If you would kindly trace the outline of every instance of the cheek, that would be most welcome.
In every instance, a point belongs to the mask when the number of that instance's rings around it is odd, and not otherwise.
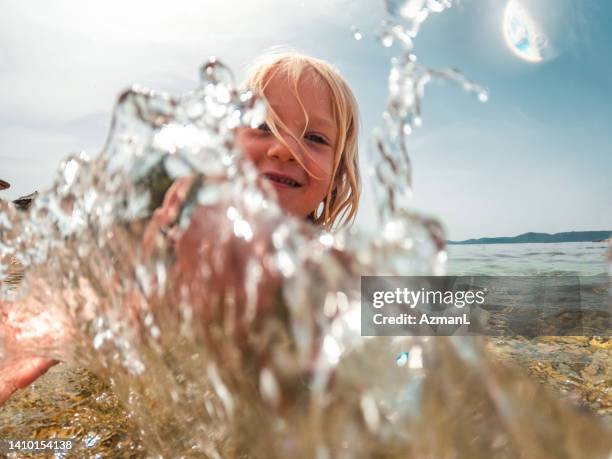
[[[320,180],[316,180],[312,179],[311,184],[311,196],[315,199],[317,203],[323,201],[328,191],[331,180],[331,166],[330,171]]]
[[[318,176],[319,180],[328,183],[331,179],[333,168],[334,159],[333,156],[333,152],[318,152],[316,153],[312,153],[305,158],[305,163],[308,168]]]
[[[249,137],[244,131],[238,131],[235,136],[234,142],[236,147],[246,155],[251,161],[256,162],[257,152],[257,142]]]

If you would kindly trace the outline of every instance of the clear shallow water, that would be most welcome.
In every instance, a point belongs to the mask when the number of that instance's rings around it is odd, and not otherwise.
[[[456,275],[494,275],[498,276],[507,275],[511,276],[524,275],[563,275],[590,276],[606,274],[608,269],[607,262],[607,256],[608,244],[603,242],[572,242],[564,243],[501,244],[449,245],[447,249],[449,258],[448,263],[449,274]]]
[[[485,346],[491,356],[486,359],[488,366],[500,362],[510,368],[518,368],[519,375],[512,373],[506,374],[499,368],[489,367],[489,375],[470,380],[469,370],[455,368],[467,382],[475,397],[473,401],[482,410],[484,401],[481,383],[491,384],[492,374],[506,378],[503,382],[504,391],[518,390],[531,406],[530,412],[546,419],[546,425],[552,424],[549,416],[554,415],[570,421],[577,426],[597,431],[596,426],[586,419],[558,408],[552,413],[553,400],[559,398],[594,414],[606,424],[612,427],[612,339],[605,337],[580,336],[576,337],[542,337],[534,339],[514,338],[487,338]],[[52,370],[31,387],[12,398],[0,412],[0,437],[39,438],[76,438],[78,449],[71,457],[112,457],[120,451],[123,457],[151,457],[145,447],[150,441],[112,390],[91,373],[66,365],[60,365]],[[545,256],[542,252],[560,253],[559,247],[488,247],[469,246],[460,248],[474,269],[486,269],[490,273],[491,266],[503,266],[509,257],[491,258],[491,253],[532,253],[533,264],[523,262],[519,265],[528,272],[541,272],[555,263],[555,272],[563,271],[575,273],[575,265],[571,265],[571,257],[566,257],[561,267],[556,260],[560,255]],[[433,420],[438,417],[442,408],[431,399],[425,400]],[[585,244],[594,249],[586,253],[601,253],[606,247],[601,244]],[[520,373],[526,373],[537,385],[533,387],[519,377]],[[446,390],[452,392],[463,383],[451,381]],[[455,423],[460,411],[450,411],[449,420]],[[575,252],[581,252],[584,245],[570,244]],[[564,428],[554,423],[550,428],[562,432]],[[445,435],[438,431],[435,438],[444,439]],[[442,381],[433,379],[429,382],[439,386]],[[457,261],[451,257],[450,266],[456,266]],[[461,446],[452,439],[451,445]],[[504,272],[516,274],[508,268]],[[387,367],[391,368],[394,363],[388,362]],[[563,445],[557,452],[564,451]]]
[[[449,1],[386,1],[388,13],[408,21],[407,27],[389,23],[381,40],[384,46],[400,43],[403,51],[392,63],[389,106],[385,118],[388,133],[377,140],[382,239],[370,240],[320,235],[284,218],[254,184],[254,172],[231,150],[230,129],[241,123],[252,123],[257,111],[252,98],[232,92],[228,70],[214,61],[202,67],[203,84],[195,93],[177,98],[136,89],[121,94],[108,146],[96,161],[76,156],[63,165],[54,189],[39,198],[27,222],[7,207],[6,220],[15,224],[7,237],[6,254],[17,256],[30,268],[25,282],[49,281],[53,288],[37,288],[39,302],[23,314],[41,313],[36,324],[47,326],[65,318],[62,338],[45,347],[50,356],[59,355],[98,372],[106,380],[137,426],[139,437],[122,445],[113,441],[100,457],[125,457],[142,452],[155,457],[427,457],[605,457],[612,448],[597,418],[581,415],[532,384],[519,372],[501,366],[479,339],[361,339],[355,318],[358,302],[358,276],[367,272],[437,273],[445,258],[439,256],[444,238],[437,223],[409,212],[411,166],[407,151],[407,134],[419,124],[422,89],[432,79],[452,80],[485,101],[486,94],[454,70],[431,70],[418,65],[412,50],[412,39],[427,16],[450,7]],[[210,268],[188,283],[173,267],[166,238],[159,236],[153,259],[145,258],[139,249],[149,202],[142,198],[157,164],[175,178],[196,172],[205,177],[186,204],[212,206],[211,214],[220,218],[212,259],[195,259]],[[20,437],[44,436],[44,427],[68,415],[78,430],[83,410],[106,389],[65,391],[61,384],[54,389],[76,402],[54,416],[45,396],[32,400],[15,398],[1,413],[2,435],[11,436],[17,431],[11,425],[28,407],[33,415],[18,426]],[[263,291],[266,309],[257,315],[256,297],[262,261],[267,261],[283,281],[284,292]],[[228,261],[235,252],[250,260],[243,279],[223,284],[214,281],[215,269],[236,271]],[[248,242],[254,234],[268,237],[271,224],[275,229],[268,252],[251,254]],[[571,367],[580,379],[585,371],[607,384],[606,368],[593,359],[583,369]],[[99,441],[102,428],[75,432],[86,448]],[[41,351],[17,341],[7,352]],[[407,364],[401,368],[394,364],[396,356],[408,352]],[[123,420],[127,413],[116,407],[111,420]],[[594,340],[605,356],[608,342]],[[568,346],[553,344],[552,357]],[[68,294],[58,303],[57,292],[65,288]],[[58,314],[48,318],[48,305],[54,306]],[[599,404],[603,393],[595,388],[595,401]],[[85,233],[89,246],[79,244]]]
[[[561,397],[598,414],[608,425],[612,425],[612,339],[608,336],[543,336],[532,339],[517,337],[493,337],[487,339],[487,345],[491,352],[507,365],[519,367],[534,380]],[[452,245],[447,247],[449,256],[448,265],[449,275],[531,276],[594,276],[596,294],[603,299],[606,295],[607,258],[608,244],[601,242],[573,242],[569,243],[531,244],[492,244]],[[583,285],[587,279],[581,278]]]

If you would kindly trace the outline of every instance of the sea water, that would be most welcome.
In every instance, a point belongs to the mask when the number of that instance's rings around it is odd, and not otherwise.
[[[423,88],[432,79],[452,80],[484,102],[487,93],[455,70],[426,69],[417,62],[412,43],[426,18],[451,6],[449,0],[386,1],[390,18],[380,35],[383,46],[399,45],[398,55],[391,64],[389,105],[384,115],[385,129],[377,136],[375,169],[381,237],[372,239],[354,232],[323,233],[282,215],[268,190],[257,185],[256,172],[231,145],[234,127],[258,125],[264,113],[255,95],[237,90],[230,71],[215,58],[201,66],[202,85],[190,93],[174,97],[135,87],[119,96],[107,145],[99,156],[75,155],[63,162],[53,188],[40,196],[26,215],[3,203],[1,249],[5,323],[0,352],[4,361],[36,354],[61,359],[92,370],[108,383],[132,419],[147,456],[158,457],[550,457],[606,457],[612,448],[601,423],[561,403],[518,371],[501,365],[482,340],[464,337],[442,338],[414,337],[363,339],[359,332],[359,276],[366,274],[443,274],[446,269],[445,237],[439,222],[409,211],[412,169],[408,153],[410,131],[419,126]],[[179,216],[178,225],[189,232],[195,212],[207,212],[212,243],[200,253],[173,251],[165,237],[157,236],[152,253],[140,246],[160,179],[175,179],[188,175],[196,177]],[[78,455],[87,455],[100,439],[77,430]],[[8,285],[13,264],[28,271],[20,285]],[[134,445],[121,443],[115,455],[130,455]],[[186,276],[180,263],[199,265],[193,276]],[[397,355],[407,355],[405,365],[396,365]]]
[[[533,378],[557,390],[567,398],[600,414],[612,426],[612,398],[610,394],[610,378],[612,374],[610,363],[612,356],[609,336],[596,337],[586,336],[545,337],[531,339],[516,337],[490,338],[487,343],[491,351],[509,364],[518,365],[526,369]],[[609,245],[605,242],[568,242],[564,243],[493,244],[450,245],[447,249],[449,254],[448,269],[450,275],[527,276],[558,277],[595,291],[599,298],[605,298],[605,292],[611,285],[608,275]],[[601,304],[589,303],[590,297],[584,297],[582,304],[584,311],[599,311]],[[523,307],[539,308],[533,297],[523,298]]]
[[[608,244],[604,242],[569,242],[565,243],[496,244],[479,244],[451,245],[447,247],[449,258],[448,266],[449,274],[512,276],[522,275],[541,276],[589,276],[606,275],[608,271]]]

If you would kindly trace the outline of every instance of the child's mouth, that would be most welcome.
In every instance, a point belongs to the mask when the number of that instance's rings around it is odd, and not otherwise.
[[[281,175],[272,173],[266,173],[262,175],[271,182],[274,186],[282,188],[298,188],[302,186],[301,184],[294,180],[286,176]]]

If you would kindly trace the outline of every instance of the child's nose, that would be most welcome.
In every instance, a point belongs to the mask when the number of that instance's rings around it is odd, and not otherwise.
[[[277,158],[282,161],[288,161],[295,160],[294,154],[299,150],[299,146],[297,141],[288,135],[282,139],[275,137],[267,152],[268,157],[273,157]]]

